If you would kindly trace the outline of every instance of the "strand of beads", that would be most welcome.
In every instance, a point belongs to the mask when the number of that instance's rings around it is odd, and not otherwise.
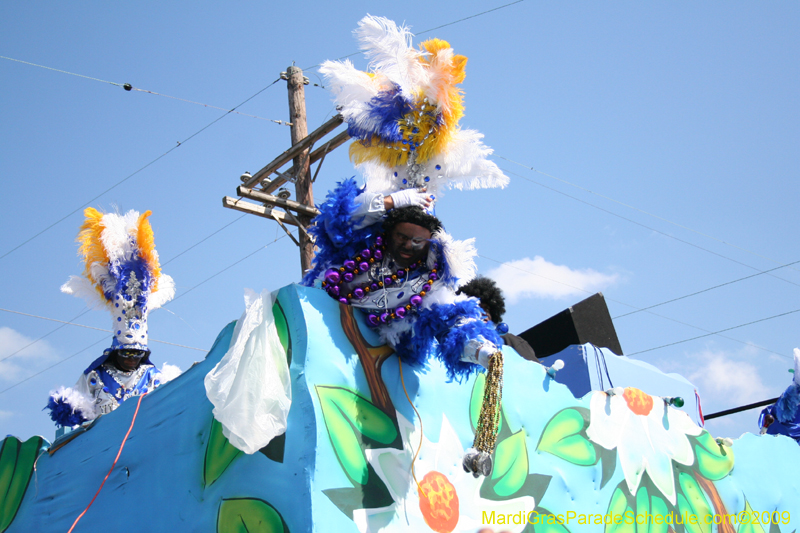
[[[422,286],[419,293],[411,296],[407,305],[397,307],[393,310],[387,310],[379,314],[373,313],[368,314],[367,321],[373,326],[390,323],[394,320],[402,320],[414,312],[422,303],[425,296],[431,289],[432,285],[438,278],[438,263],[435,263],[426,281]],[[385,277],[383,281],[383,286],[387,287],[397,283],[402,283],[405,279],[407,274],[419,267],[416,263],[409,266],[408,269],[400,269],[390,277]]]
[[[406,268],[399,268],[394,274],[375,281],[371,280],[352,288],[348,293],[344,288],[345,284],[351,283],[356,275],[369,270],[371,264],[383,260],[385,249],[383,236],[378,236],[374,245],[367,249],[362,250],[360,254],[353,258],[345,261],[341,267],[328,269],[325,274],[322,286],[330,296],[345,305],[350,305],[351,300],[361,300],[366,295],[396,284],[403,284],[411,272],[419,268],[420,264],[415,263]],[[438,280],[438,263],[435,263],[419,293],[411,296],[408,304],[392,309],[388,309],[380,314],[370,313],[367,318],[368,322],[374,326],[406,317],[422,304],[422,299],[430,290],[433,283]]]
[[[383,236],[378,236],[374,245],[361,251],[355,258],[346,260],[341,267],[328,269],[325,274],[322,286],[330,296],[347,305],[351,299],[362,299],[366,293],[377,290],[383,286],[383,282],[367,283],[359,287],[354,288],[351,293],[345,294],[341,287],[345,284],[352,282],[355,276],[368,270],[372,264],[383,259],[385,248],[383,241]]]
[[[485,387],[479,416],[473,446],[466,451],[462,462],[465,472],[472,473],[475,478],[481,475],[487,477],[491,475],[493,468],[493,462],[492,455],[495,449],[501,416],[503,375],[503,352],[497,351],[489,359],[489,364],[486,375]]]

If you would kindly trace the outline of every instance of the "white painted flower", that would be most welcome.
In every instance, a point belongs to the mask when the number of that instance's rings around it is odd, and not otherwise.
[[[609,450],[616,449],[629,491],[635,494],[645,470],[655,485],[672,504],[677,503],[672,461],[685,465],[691,465],[694,461],[694,454],[687,435],[698,436],[703,430],[693,422],[686,413],[667,406],[661,398],[655,398],[638,389],[629,387],[621,394],[609,395],[603,392],[594,392],[590,405],[590,423],[586,433],[592,441]]]
[[[519,532],[524,529],[527,516],[535,507],[534,497],[526,496],[504,501],[492,501],[480,497],[480,487],[485,478],[476,478],[464,471],[461,465],[464,449],[457,435],[444,415],[438,443],[433,443],[424,437],[414,468],[419,487],[412,476],[411,468],[412,460],[420,442],[420,431],[398,413],[398,421],[405,449],[379,449],[366,451],[367,459],[388,489],[395,503],[385,508],[354,510],[354,520],[360,532],[426,532],[449,533],[455,531],[466,531],[473,533],[485,526],[484,515],[488,518],[494,513],[495,522],[501,514],[506,522],[520,521],[519,524],[503,524],[503,531]],[[420,496],[420,487],[425,495]]]

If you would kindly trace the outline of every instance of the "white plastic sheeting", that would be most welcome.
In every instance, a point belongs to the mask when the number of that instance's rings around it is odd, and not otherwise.
[[[288,414],[291,404],[291,382],[285,351],[279,339],[272,311],[276,296],[265,290],[260,295],[249,289],[245,289],[245,309],[235,328],[229,350],[219,363],[207,374],[204,380],[207,396],[214,406],[213,415],[223,426],[223,433],[233,446],[251,455],[264,447],[276,436],[285,432]]]

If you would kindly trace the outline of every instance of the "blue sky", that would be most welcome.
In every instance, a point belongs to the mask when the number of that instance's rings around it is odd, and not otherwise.
[[[0,225],[0,434],[53,436],[54,427],[41,409],[51,388],[73,384],[80,372],[110,343],[110,333],[58,321],[107,330],[110,316],[58,291],[61,284],[82,270],[74,241],[85,208],[150,210],[164,272],[176,279],[177,299],[151,315],[150,337],[155,360],[187,368],[209,348],[219,330],[243,311],[243,288],[276,289],[300,279],[298,250],[274,223],[222,208],[221,197],[234,196],[241,172],[255,172],[289,146],[289,128],[271,121],[288,119],[286,85],[277,77],[294,61],[314,83],[323,84],[314,69],[320,62],[358,52],[352,31],[367,12],[408,24],[420,38],[440,37],[468,58],[463,126],[480,130],[512,182],[505,190],[449,192],[436,210],[455,238],[476,237],[479,270],[498,278],[510,299],[506,319],[514,332],[521,332],[599,290],[605,294],[623,350],[668,372],[679,372],[698,386],[706,413],[776,396],[788,385],[800,315],[800,241],[796,229],[800,132],[800,8],[797,3],[582,2],[358,2],[260,3],[256,2],[4,3],[0,10],[0,56],[0,75],[0,185],[4,202]],[[327,157],[314,188],[318,201],[339,180],[356,174],[341,148]],[[311,130],[335,113],[329,92],[311,84],[305,89]],[[756,410],[708,423],[713,435],[734,437],[756,429]],[[625,316],[619,316],[701,291],[698,295]],[[81,77],[25,64],[19,60],[85,76]],[[366,68],[363,56],[354,55],[355,65]],[[123,82],[141,90],[123,91]]]

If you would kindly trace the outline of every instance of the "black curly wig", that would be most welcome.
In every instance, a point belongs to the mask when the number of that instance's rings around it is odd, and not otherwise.
[[[383,226],[384,232],[388,235],[399,223],[410,223],[425,228],[433,234],[440,230],[443,226],[439,219],[425,212],[421,207],[414,206],[395,209],[390,210],[383,222]]]
[[[495,281],[487,277],[479,276],[458,289],[457,294],[464,294],[468,296],[477,298],[481,301],[481,306],[485,308],[491,316],[493,322],[498,323],[502,321],[502,317],[506,311],[504,297],[501,290],[497,285]]]

